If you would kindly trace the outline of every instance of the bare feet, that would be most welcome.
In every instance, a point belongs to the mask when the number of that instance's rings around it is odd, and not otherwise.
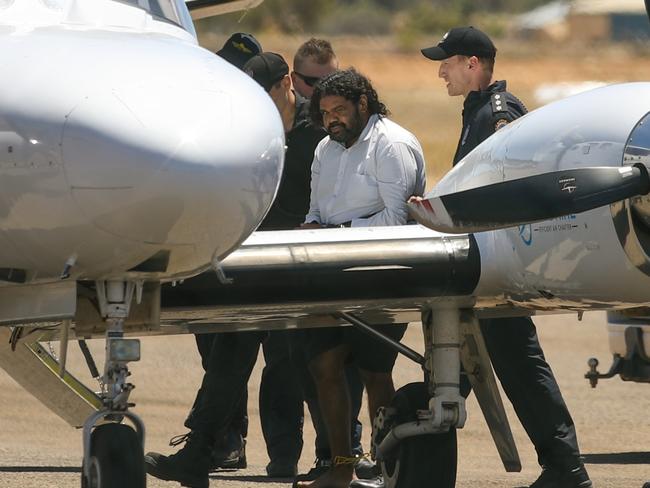
[[[298,482],[296,486],[299,488],[348,488],[351,481],[352,481],[354,470],[354,465],[340,465],[331,468],[321,476],[312,482]]]

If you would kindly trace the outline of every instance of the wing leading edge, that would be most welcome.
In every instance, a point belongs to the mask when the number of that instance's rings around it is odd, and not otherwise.
[[[474,293],[480,277],[481,267],[478,245],[472,235],[447,235],[416,225],[392,227],[275,231],[254,233],[240,248],[219,264],[219,272],[209,271],[176,285],[145,283],[141,303],[133,303],[124,327],[126,335],[134,336],[319,327],[345,325],[345,321],[333,316],[341,312],[354,313],[369,324],[401,323],[419,321],[421,311],[425,306],[450,305],[460,308],[472,308],[475,304]],[[104,336],[105,327],[91,293],[83,292],[85,286],[79,285],[77,309],[70,338],[87,338]],[[56,340],[59,329],[41,331],[39,340]]]

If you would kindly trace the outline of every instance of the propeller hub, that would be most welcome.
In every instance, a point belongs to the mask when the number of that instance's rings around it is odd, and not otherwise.
[[[615,203],[611,206],[611,210],[617,235],[629,260],[640,270],[650,276],[650,194],[646,193],[632,197],[628,200]],[[647,174],[650,167],[650,112],[639,121],[629,135],[624,149],[623,160],[623,166],[634,166]]]

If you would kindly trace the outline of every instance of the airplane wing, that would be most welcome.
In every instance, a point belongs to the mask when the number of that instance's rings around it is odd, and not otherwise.
[[[253,8],[261,4],[263,0],[186,0],[186,4],[193,20],[195,20],[234,12]]]
[[[186,321],[188,330],[197,331],[210,324],[236,328],[303,327],[333,324],[331,314],[343,311],[363,313],[371,322],[381,323],[419,320],[419,308],[430,300],[448,297],[468,297],[477,283],[479,271],[478,252],[469,235],[451,236],[429,231],[419,226],[407,226],[402,228],[376,228],[358,229],[352,232],[338,229],[302,231],[258,232],[221,264],[220,273],[205,273],[176,287],[164,286],[161,299],[162,323],[169,323],[175,313],[181,315],[186,310],[203,311],[204,319],[201,323]]]
[[[472,235],[449,235],[430,231],[417,225],[388,228],[328,229],[304,231],[258,232],[222,263],[217,272],[208,272],[176,286],[163,286],[161,298],[161,329],[178,328],[191,332],[315,327],[349,325],[344,318],[350,315],[368,325],[420,321],[420,311],[435,302],[452,302],[460,308],[473,308],[472,294],[480,278],[480,261],[476,242]],[[521,464],[475,315],[471,313],[461,333],[461,357],[507,472],[521,470]]]
[[[174,285],[162,285],[159,313],[151,313],[146,298],[125,325],[125,332],[131,334],[165,334],[284,329],[351,325],[346,321],[347,311],[367,325],[420,321],[422,309],[435,303],[449,302],[462,309],[470,309],[476,305],[472,296],[480,277],[480,259],[477,245],[473,235],[448,235],[415,225],[397,227],[257,232],[214,270]],[[468,323],[461,337],[463,360],[507,471],[517,471],[521,468],[517,451],[485,348],[479,328]],[[74,327],[76,336],[90,336],[102,326],[95,308],[80,304]]]

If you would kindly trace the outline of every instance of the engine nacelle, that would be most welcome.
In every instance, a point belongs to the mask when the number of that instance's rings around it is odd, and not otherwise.
[[[611,209],[617,234],[623,248],[630,261],[640,270],[650,276],[650,194],[612,204]],[[650,112],[638,122],[630,134],[624,149],[623,165],[631,165],[641,163],[650,168]]]

